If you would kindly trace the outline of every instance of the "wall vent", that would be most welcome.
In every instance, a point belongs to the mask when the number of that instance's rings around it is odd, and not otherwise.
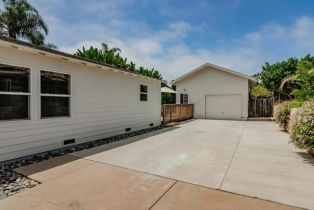
[[[67,140],[64,140],[64,145],[72,144],[75,143],[75,139],[71,139]]]
[[[150,127],[154,126],[154,123],[150,123],[149,125]]]
[[[125,132],[127,132],[131,131],[131,128],[127,128],[126,127]]]

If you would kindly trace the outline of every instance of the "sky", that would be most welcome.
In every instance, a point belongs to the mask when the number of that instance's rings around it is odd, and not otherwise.
[[[103,41],[111,47],[119,47],[122,51],[122,55],[133,61],[138,65],[158,69],[166,80],[170,81],[186,73],[207,62],[211,63],[246,74],[251,75],[261,70],[262,65],[266,62],[271,63],[293,57],[301,57],[314,51],[314,1],[309,0],[190,0],[73,0],[29,0],[38,10],[48,24],[49,30],[47,41],[56,44],[59,50],[72,53],[83,46],[88,47],[93,46],[98,48]]]

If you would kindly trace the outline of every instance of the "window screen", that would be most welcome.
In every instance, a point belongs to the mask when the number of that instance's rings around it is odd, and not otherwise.
[[[180,103],[183,104],[188,104],[188,94],[180,94]]]
[[[140,85],[140,101],[147,101],[148,99],[148,87],[145,85]]]
[[[8,120],[25,119],[29,119],[29,110],[30,88],[30,82],[29,84],[30,76],[30,69],[26,68],[0,64],[0,120]]]
[[[70,117],[70,103],[71,91],[70,86],[71,76],[67,74],[58,73],[45,71],[41,71],[41,118],[60,117]]]

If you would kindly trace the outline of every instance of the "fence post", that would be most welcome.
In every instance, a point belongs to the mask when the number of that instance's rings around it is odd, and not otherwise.
[[[182,105],[180,103],[179,108],[179,120],[180,122],[182,118],[181,114],[182,115],[181,109]]]
[[[172,122],[172,113],[173,105],[169,105],[170,107],[170,122]]]
[[[166,114],[164,113],[166,112],[165,109],[165,105],[162,105],[162,118],[163,116],[162,124],[165,124],[165,118]]]

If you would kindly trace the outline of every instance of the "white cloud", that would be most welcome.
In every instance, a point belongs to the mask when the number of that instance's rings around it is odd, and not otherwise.
[[[212,48],[200,47],[194,48],[189,42],[194,36],[206,32],[210,37],[215,29],[211,28],[206,28],[202,25],[195,26],[178,18],[178,22],[170,22],[164,27],[157,30],[144,21],[139,21],[129,16],[129,7],[134,4],[136,0],[98,1],[94,0],[88,1],[76,1],[73,11],[84,13],[86,18],[75,22],[56,16],[56,11],[65,8],[65,0],[53,0],[48,4],[40,0],[31,0],[41,13],[43,13],[50,27],[49,41],[58,45],[60,50],[72,53],[83,46],[87,47],[92,46],[99,47],[102,42],[108,43],[110,47],[118,47],[122,50],[122,54],[139,65],[160,70],[165,79],[172,80],[206,62],[212,63],[236,70],[243,73],[252,74],[259,71],[265,61],[272,62],[292,56],[301,56],[314,51],[314,18],[304,16],[296,19],[290,24],[282,25],[275,22],[266,23],[257,30],[232,39],[227,39],[222,36],[214,35],[217,39]],[[167,9],[169,5],[167,1],[162,1],[161,6]],[[202,5],[200,0],[200,7],[207,7],[213,9],[211,4]]]
[[[135,40],[132,44],[132,48],[138,52],[140,54],[148,56],[154,55],[159,53],[162,52],[162,47],[161,43],[155,40],[154,40],[147,38],[145,39]]]
[[[139,65],[160,70],[165,79],[170,80],[174,79],[187,72],[207,62],[213,63],[228,68],[230,68],[249,75],[259,71],[265,61],[273,61],[277,59],[286,59],[286,57],[280,58],[276,53],[281,50],[281,55],[285,56],[298,56],[296,49],[304,53],[304,49],[300,50],[303,46],[304,42],[304,36],[309,42],[312,38],[311,35],[313,28],[313,20],[309,18],[301,17],[294,22],[291,26],[283,26],[275,23],[271,23],[261,26],[260,30],[246,34],[236,40],[224,42],[221,47],[212,49],[203,48],[197,49],[193,49],[186,43],[184,38],[193,32],[193,27],[188,23],[181,21],[169,24],[167,28],[162,30],[153,32],[149,31],[142,32],[144,35],[140,34],[131,35],[119,34],[119,31],[106,33],[107,29],[96,26],[86,26],[91,35],[85,34],[80,38],[87,37],[89,41],[81,41],[72,46],[66,46],[60,49],[71,52],[83,46],[100,46],[101,42],[105,41],[111,46],[122,48],[122,54]],[[103,36],[97,37],[96,33],[103,33]],[[71,34],[75,36],[76,26]],[[297,34],[295,30],[303,30]],[[286,46],[281,46],[282,42]],[[309,48],[308,44],[304,47]]]

